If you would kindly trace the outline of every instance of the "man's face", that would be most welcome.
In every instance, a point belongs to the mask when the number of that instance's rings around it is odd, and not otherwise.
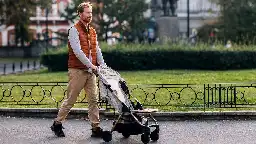
[[[90,23],[92,19],[92,9],[87,7],[85,7],[83,12],[79,14],[80,18],[80,20],[84,21],[86,23]]]

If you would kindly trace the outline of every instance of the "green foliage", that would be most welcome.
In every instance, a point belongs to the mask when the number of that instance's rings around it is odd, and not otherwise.
[[[256,43],[255,39],[256,31],[256,21],[255,23],[256,15],[256,1],[254,0],[211,0],[214,2],[220,5],[221,14],[218,22],[209,27],[213,27],[219,29],[217,36],[218,39],[224,41],[230,40],[233,42],[239,43],[254,44]],[[202,34],[204,32],[205,28],[210,26],[205,26],[201,30]]]
[[[106,38],[107,38],[106,34],[108,31],[117,32],[123,33],[127,31],[132,32],[130,31],[135,32],[139,30],[143,27],[144,27],[146,21],[143,16],[143,12],[145,12],[146,11],[148,7],[144,0],[138,0],[134,1],[126,0],[97,0],[95,4],[93,6],[94,23],[100,38],[105,34]],[[73,22],[76,20],[77,16],[76,10],[78,5],[82,2],[85,2],[82,0],[73,0],[71,4],[65,9],[65,13],[61,15],[71,22]],[[120,23],[114,27],[110,27],[110,25],[115,23]],[[106,17],[107,19],[104,18]]]
[[[255,64],[256,62],[256,55],[255,46],[238,46],[234,45],[232,49],[228,49],[221,45],[217,45],[215,49],[211,48],[211,47],[204,44],[197,45],[196,47],[192,47],[181,44],[177,44],[153,45],[144,45],[134,44],[130,45],[124,44],[119,44],[113,47],[110,47],[104,44],[101,44],[102,51],[105,62],[111,67],[117,70],[143,70],[166,69],[191,69],[218,70],[241,69],[247,69],[256,68]],[[43,55],[42,58],[42,63],[48,67],[52,71],[67,71],[67,61],[68,57],[67,52],[67,48],[62,48],[57,51],[53,51]]]
[[[104,2],[103,13],[107,15],[109,18],[109,23],[113,23],[117,21],[121,24],[119,25],[115,28],[113,29],[119,30],[123,30],[132,29],[136,30],[141,28],[141,25],[144,21],[143,14],[147,9],[148,8],[146,4],[145,5],[145,0],[138,0],[134,1],[126,0],[115,1],[111,0],[104,0]],[[123,23],[127,22],[128,24],[126,25]]]
[[[5,12],[4,1],[2,0],[0,0],[0,26],[4,24],[6,16],[4,13]]]
[[[65,18],[65,19],[70,21],[70,22],[74,23],[77,17],[77,11],[76,13],[77,9],[77,6],[81,3],[85,1],[83,0],[72,0],[72,3],[68,5],[65,9],[65,12],[60,15]]]
[[[53,1],[51,0],[39,0],[37,1],[37,5],[38,5],[43,9],[47,8],[50,9],[51,9],[51,8]]]
[[[20,42],[22,46],[23,46],[25,42],[27,42],[31,41],[31,36],[30,36],[28,27],[30,23],[29,19],[30,17],[35,15],[36,10],[36,6],[40,4],[44,4],[44,6],[49,5],[51,2],[51,0],[37,0],[39,1],[31,0],[18,0],[20,1],[14,0],[1,0],[0,3],[0,10],[1,14],[0,17],[1,21],[0,24],[13,25],[15,26],[15,36],[16,44],[18,44]]]
[[[15,27],[15,35],[16,45],[19,41],[23,46],[24,44],[24,42],[26,42],[30,41],[30,38],[28,30],[29,21],[29,17],[32,16],[35,11],[34,10],[36,6],[36,2],[32,0],[18,0],[20,1],[12,0],[2,0],[1,3],[2,3],[1,8],[3,13],[2,14],[3,20],[3,24],[9,25],[13,24]]]

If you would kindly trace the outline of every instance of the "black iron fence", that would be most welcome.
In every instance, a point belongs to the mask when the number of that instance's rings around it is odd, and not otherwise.
[[[256,104],[256,84],[250,83],[229,83],[221,84],[204,84],[200,85],[186,84],[167,84],[145,85],[128,85],[131,95],[130,99],[137,98],[145,107],[151,107],[163,109],[191,109],[204,110],[218,108],[255,108]],[[67,82],[0,82],[0,103],[1,107],[47,107],[51,107],[58,108],[62,102],[65,98],[67,92],[66,90],[67,86]],[[82,92],[79,97],[77,101],[77,107],[83,107],[87,104],[86,94]],[[99,103],[100,107],[104,107],[109,108],[109,105],[99,97]]]

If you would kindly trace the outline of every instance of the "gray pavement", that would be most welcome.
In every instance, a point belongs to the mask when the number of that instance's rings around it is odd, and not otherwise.
[[[237,121],[233,121],[225,120],[221,121],[213,120],[207,121],[159,121],[160,127],[160,138],[158,142],[151,142],[149,143],[166,144],[256,144],[256,128],[256,121],[251,120]],[[102,139],[90,138],[90,125],[88,121],[80,119],[68,119],[64,124],[66,136],[65,138],[61,138],[55,137],[53,133],[49,129],[52,123],[52,119],[36,118],[25,118],[5,117],[1,116],[0,119],[0,143],[3,144],[68,144],[96,144],[105,143]],[[138,144],[142,143],[140,139],[140,135],[132,136],[127,139],[123,139],[121,134],[114,132],[113,137],[111,144]],[[101,126],[102,125],[104,129],[110,129],[112,125],[112,120],[102,120]]]

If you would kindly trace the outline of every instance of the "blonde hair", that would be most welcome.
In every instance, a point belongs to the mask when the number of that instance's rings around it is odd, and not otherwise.
[[[92,4],[89,2],[84,2],[80,4],[79,5],[77,8],[77,14],[84,12],[84,8],[88,8],[92,9]]]

